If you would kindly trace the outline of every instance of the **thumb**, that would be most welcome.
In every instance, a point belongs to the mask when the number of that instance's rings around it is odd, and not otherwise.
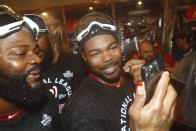
[[[138,111],[142,110],[143,107],[145,103],[146,97],[146,93],[144,85],[144,83],[140,81],[137,81],[137,85],[136,89],[135,98],[131,107],[132,109],[133,107],[133,110],[137,112]]]
[[[128,112],[130,120],[129,122],[130,128],[136,129],[135,128],[135,124],[137,123],[135,123],[138,119],[139,121],[140,115],[139,115],[143,109],[144,104],[146,99],[146,92],[144,87],[144,83],[143,85],[140,79],[140,83],[138,80],[137,85],[135,96],[135,98],[132,104],[129,108]],[[138,84],[139,83],[141,84]]]

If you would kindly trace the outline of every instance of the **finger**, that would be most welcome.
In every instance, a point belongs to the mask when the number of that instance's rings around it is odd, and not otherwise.
[[[141,77],[141,69],[144,64],[145,63],[140,63],[136,64],[133,64],[130,69],[129,73],[132,75],[133,75],[133,78],[134,76],[139,74]]]
[[[124,71],[125,71],[129,72],[132,62],[131,63],[132,59],[128,61],[127,61],[123,67]]]
[[[172,108],[176,102],[177,98],[177,94],[173,86],[170,84],[167,90],[167,93],[164,99],[163,106],[163,110],[165,114],[169,114],[171,112]]]
[[[155,107],[160,108],[163,103],[164,97],[165,97],[169,82],[170,78],[169,76],[169,72],[165,71],[165,73],[164,71],[158,83],[154,94],[152,98],[152,101],[150,101]]]
[[[141,67],[145,64],[143,63],[134,63],[133,65],[132,63],[131,70],[135,71],[133,70],[141,70]]]
[[[138,80],[142,80],[141,72],[135,72],[137,73],[133,73],[133,80],[137,82]]]
[[[171,109],[170,113],[169,117],[170,115],[170,119],[171,123],[173,123],[175,119],[175,114],[176,108],[176,104],[175,102]]]
[[[140,63],[145,63],[145,61],[140,59],[132,59],[127,62],[125,64],[123,68],[125,72],[129,72],[129,71],[131,67],[132,66],[136,64],[136,65]]]

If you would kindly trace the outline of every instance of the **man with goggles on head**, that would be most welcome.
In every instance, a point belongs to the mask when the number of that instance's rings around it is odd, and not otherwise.
[[[82,83],[74,95],[68,101],[63,110],[63,124],[64,130],[69,131],[128,131],[130,126],[133,130],[140,131],[138,130],[147,131],[168,131],[171,125],[174,115],[174,105],[176,97],[176,93],[173,88],[169,83],[169,76],[168,72],[164,72],[161,77],[154,95],[149,103],[144,106],[146,94],[144,87],[139,83],[135,94],[135,98],[133,98],[133,81],[127,76],[123,75],[122,70],[122,57],[120,45],[118,41],[116,26],[112,19],[107,15],[102,13],[95,12],[88,14],[82,18],[76,28],[76,37],[81,48],[81,55],[92,72]],[[129,109],[129,103],[133,103]],[[130,114],[128,116],[128,109]]]
[[[0,5],[0,106],[0,131],[5,131],[59,131],[58,120],[58,107],[52,99],[41,86],[41,65],[40,50],[37,44],[36,38],[39,32],[39,28],[37,24],[27,17],[23,16],[22,19],[16,16],[15,12],[8,7],[4,5]]]
[[[65,53],[65,51],[57,50],[54,49],[54,44],[56,43],[52,43],[49,39],[49,37],[53,34],[50,34],[46,25],[41,17],[37,15],[33,14],[25,14],[25,16],[29,18],[35,22],[39,27],[40,28],[37,41],[41,51],[41,58],[43,59],[42,66],[44,71],[43,76],[43,81],[44,87],[46,87],[55,97],[58,101],[59,105],[59,113],[63,112],[61,111],[65,103],[70,97],[72,94],[78,87],[82,80],[86,77],[84,69],[84,66],[80,59],[76,56],[69,53]]]
[[[47,27],[44,21],[39,15],[33,14],[25,14],[24,16],[30,19],[36,23],[39,27],[39,31],[37,32],[39,32],[37,36],[37,42],[40,49],[40,55],[43,61],[42,63],[42,67],[44,71],[48,70],[51,66],[53,61],[53,55],[52,46],[49,39],[49,32]]]

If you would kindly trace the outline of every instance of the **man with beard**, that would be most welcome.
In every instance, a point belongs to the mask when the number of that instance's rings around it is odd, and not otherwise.
[[[44,87],[48,90],[54,95],[58,102],[59,106],[59,113],[61,113],[64,105],[67,100],[78,87],[81,82],[86,76],[83,63],[82,64],[81,58],[75,55],[69,53],[65,53],[65,51],[58,49],[54,49],[54,44],[57,44],[55,43],[51,43],[49,39],[50,33],[45,23],[41,17],[37,15],[33,14],[26,14],[24,15],[32,20],[39,26],[40,30],[38,36],[37,42],[40,48],[42,61],[43,59],[42,65],[44,72],[42,76],[43,76],[43,83]]]
[[[49,32],[47,27],[44,21],[39,15],[33,14],[25,14],[24,16],[29,18],[39,26],[39,33],[37,37],[37,42],[40,49],[40,56],[42,60],[42,67],[43,71],[45,71],[49,69],[52,65],[53,59],[52,46],[49,39]]]
[[[0,5],[0,131],[55,131],[59,129],[58,122],[58,109],[54,101],[48,96],[44,90],[40,85],[41,79],[41,65],[40,50],[37,44],[36,38],[39,32],[39,28],[38,25],[28,18],[24,17],[21,18],[15,14],[15,12],[8,7],[4,5]]]
[[[82,18],[76,28],[77,39],[82,49],[82,56],[91,70],[91,74],[83,81],[79,88],[68,101],[63,110],[63,126],[65,131],[128,131],[130,127],[136,130],[155,131],[168,131],[172,123],[174,112],[176,93],[173,87],[169,84],[169,76],[168,72],[164,72],[159,82],[154,95],[149,103],[145,106],[144,106],[146,94],[144,88],[139,84],[136,93],[134,102],[133,100],[133,82],[121,72],[121,67],[122,57],[120,45],[117,38],[117,33],[115,24],[111,18],[105,14],[96,12],[88,14]],[[129,110],[130,117],[128,113],[129,104],[133,102],[133,106]],[[128,117],[132,120],[128,122]]]

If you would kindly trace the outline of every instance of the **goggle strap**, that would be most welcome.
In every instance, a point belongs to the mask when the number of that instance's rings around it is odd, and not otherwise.
[[[21,28],[20,26],[22,25],[24,21],[20,21],[12,23],[11,23],[7,25],[5,25],[1,27],[0,28],[0,37],[1,37],[7,34],[17,30]]]
[[[35,17],[37,21],[38,19],[39,21],[45,28],[46,29],[42,28],[42,30],[39,26],[40,29],[39,32],[48,32],[48,28],[45,23],[43,19],[41,19],[43,18],[38,15],[34,14],[26,14],[23,16],[28,17],[29,17],[30,20],[32,18],[30,17]],[[34,22],[33,19],[32,21]],[[36,23],[36,22],[35,21],[35,23]]]
[[[94,22],[91,22],[87,28],[85,29],[76,37],[78,41],[81,41],[82,39],[85,35],[86,34],[88,34],[90,30],[93,25],[97,25],[104,29],[111,30],[111,31],[115,31],[116,30],[116,26],[109,24],[104,24],[96,21],[92,21]]]
[[[28,25],[36,36],[38,35],[39,30],[39,26],[33,21],[29,18],[24,16],[23,18],[24,22]]]

